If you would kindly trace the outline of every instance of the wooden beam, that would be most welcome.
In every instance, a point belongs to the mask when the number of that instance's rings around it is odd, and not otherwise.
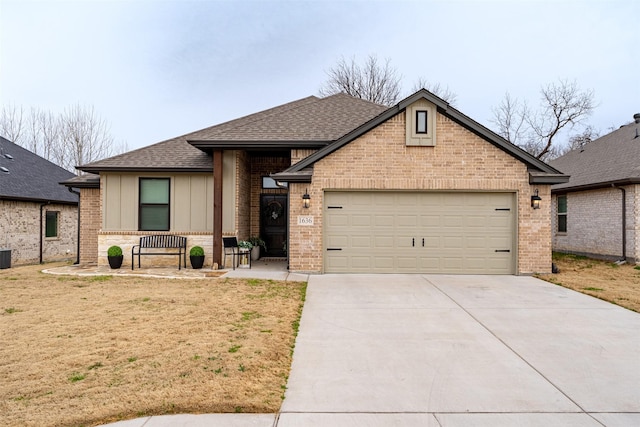
[[[222,181],[223,173],[223,153],[220,149],[213,151],[213,171],[214,179],[213,212],[213,263],[217,263],[219,269],[222,263],[222,208],[222,198],[223,185]]]

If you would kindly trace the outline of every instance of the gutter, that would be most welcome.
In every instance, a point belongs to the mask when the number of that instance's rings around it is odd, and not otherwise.
[[[78,201],[77,224],[77,253],[76,262],[73,264],[77,265],[80,264],[80,211],[81,203],[80,192],[78,191],[73,190],[73,187],[68,187],[69,192],[70,192],[77,195],[78,197]]]

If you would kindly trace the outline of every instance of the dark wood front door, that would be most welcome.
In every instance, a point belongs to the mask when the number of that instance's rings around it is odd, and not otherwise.
[[[261,236],[267,245],[267,250],[264,256],[277,257],[286,257],[287,228],[288,194],[261,194],[260,220]]]

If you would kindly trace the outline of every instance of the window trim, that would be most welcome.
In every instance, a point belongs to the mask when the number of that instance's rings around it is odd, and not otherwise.
[[[138,200],[138,231],[170,231],[171,223],[171,179],[167,177],[139,177]],[[142,203],[142,181],[153,181],[165,181],[168,183],[167,188],[168,193],[167,196],[167,203]],[[143,228],[142,217],[143,207],[148,206],[167,206],[167,228]]]
[[[556,223],[556,230],[558,234],[566,234],[568,227],[568,221],[567,223],[568,215],[567,216],[568,208],[568,200],[567,195],[558,195],[556,199],[556,214],[557,218]],[[565,206],[564,212],[560,212],[560,199],[564,197],[564,208]],[[564,216],[564,230],[561,230],[560,224],[561,226],[560,218]]]
[[[54,239],[59,237],[59,217],[60,212],[58,211],[52,211],[49,210],[45,211],[45,238],[48,239]],[[55,218],[55,234],[53,235],[48,235],[49,229],[50,214],[52,214]]]

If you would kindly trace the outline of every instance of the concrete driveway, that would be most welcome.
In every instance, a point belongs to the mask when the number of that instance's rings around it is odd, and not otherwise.
[[[311,275],[285,401],[277,421],[277,427],[308,426],[530,426],[640,426],[640,314],[530,277],[494,276],[397,275]]]

